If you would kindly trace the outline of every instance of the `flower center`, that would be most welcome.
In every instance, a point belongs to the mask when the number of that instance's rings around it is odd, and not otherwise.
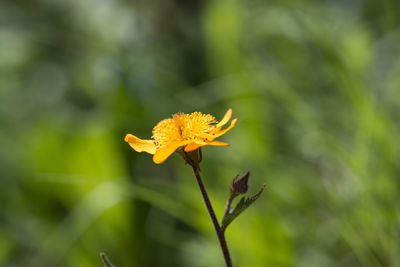
[[[179,142],[187,140],[199,141],[203,141],[209,136],[211,131],[215,128],[217,121],[214,117],[208,114],[203,114],[199,112],[194,112],[190,114],[179,113],[174,115],[170,118],[164,120],[160,122],[154,127],[152,136],[155,141],[157,147],[161,147],[175,142]]]

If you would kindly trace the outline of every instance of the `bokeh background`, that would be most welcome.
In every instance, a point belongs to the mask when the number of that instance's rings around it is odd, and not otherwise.
[[[102,0],[1,0],[0,8],[0,266],[101,266],[99,252],[105,252],[116,266],[189,267],[223,266],[221,252],[192,173],[179,156],[173,156],[163,165],[153,165],[150,155],[135,153],[122,139],[127,132],[149,139],[153,125],[174,113],[199,111],[221,117],[230,106],[240,123],[221,139],[231,143],[230,149],[206,148],[203,152],[203,175],[217,212],[221,216],[230,181],[237,174],[252,171],[250,191],[254,192],[264,183],[268,184],[264,196],[227,229],[227,236],[235,266],[274,267],[373,267],[400,266],[400,147],[400,2],[396,0],[304,0],[300,1],[234,0],[152,0],[132,1]]]

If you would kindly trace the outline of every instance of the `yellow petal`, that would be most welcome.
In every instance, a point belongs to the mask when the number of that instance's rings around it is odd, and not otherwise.
[[[156,151],[156,146],[153,140],[144,140],[137,137],[131,134],[127,134],[124,140],[129,143],[129,144],[135,151],[140,152],[146,152],[150,154],[154,154]]]
[[[221,136],[227,132],[231,129],[236,125],[237,119],[233,119],[231,122],[230,126],[226,128],[215,133],[211,139],[209,140],[211,141],[220,136]]]
[[[232,109],[230,109],[232,108],[228,109],[223,118],[216,126],[218,128],[222,127],[223,126],[231,119],[232,115]]]
[[[226,147],[230,145],[229,144],[225,142],[217,141],[210,141],[212,142],[208,142],[207,145],[216,146],[222,146]]]
[[[200,147],[205,145],[208,143],[203,142],[205,143],[201,143],[197,142],[195,143],[191,143],[186,146],[184,150],[186,151],[184,152],[190,152],[194,151]]]
[[[212,141],[210,142],[201,142],[191,143],[186,146],[184,150],[186,151],[184,152],[191,152],[201,147],[210,145],[211,146],[225,146],[223,147],[229,146],[229,144],[224,142],[218,141]]]
[[[163,163],[166,159],[180,147],[184,146],[192,142],[193,141],[184,141],[180,142],[175,142],[165,146],[158,149],[154,155],[153,158],[154,163],[159,164]]]

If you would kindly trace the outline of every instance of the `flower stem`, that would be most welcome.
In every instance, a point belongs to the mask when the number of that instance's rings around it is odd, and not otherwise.
[[[208,212],[210,216],[216,232],[225,261],[226,265],[226,267],[233,267],[228,248],[224,233],[224,231],[221,227],[214,211],[212,205],[205,187],[201,177],[199,168],[194,165],[191,164],[193,170],[198,184],[203,197],[203,199],[207,208]]]

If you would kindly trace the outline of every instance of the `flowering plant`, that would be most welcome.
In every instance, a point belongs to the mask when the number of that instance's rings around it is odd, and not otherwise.
[[[200,164],[202,157],[201,148],[208,145],[225,147],[230,144],[215,140],[229,131],[236,125],[237,119],[232,119],[232,109],[228,109],[221,121],[218,122],[212,115],[195,112],[190,114],[180,113],[174,114],[171,118],[165,119],[160,122],[153,128],[152,134],[152,139],[148,140],[141,139],[131,134],[125,135],[125,140],[136,152],[146,152],[153,155],[153,160],[156,164],[160,164],[166,161],[174,152],[178,152],[192,168],[194,173],[207,209],[212,221],[224,256],[225,262],[227,267],[233,267],[232,262],[225,237],[225,231],[231,222],[253,203],[256,201],[263,191],[264,186],[254,195],[250,197],[242,197],[235,207],[231,207],[235,198],[246,193],[248,189],[249,172],[240,177],[238,176],[232,181],[223,218],[220,223],[216,216],[200,173]],[[229,127],[223,127],[230,121]]]

